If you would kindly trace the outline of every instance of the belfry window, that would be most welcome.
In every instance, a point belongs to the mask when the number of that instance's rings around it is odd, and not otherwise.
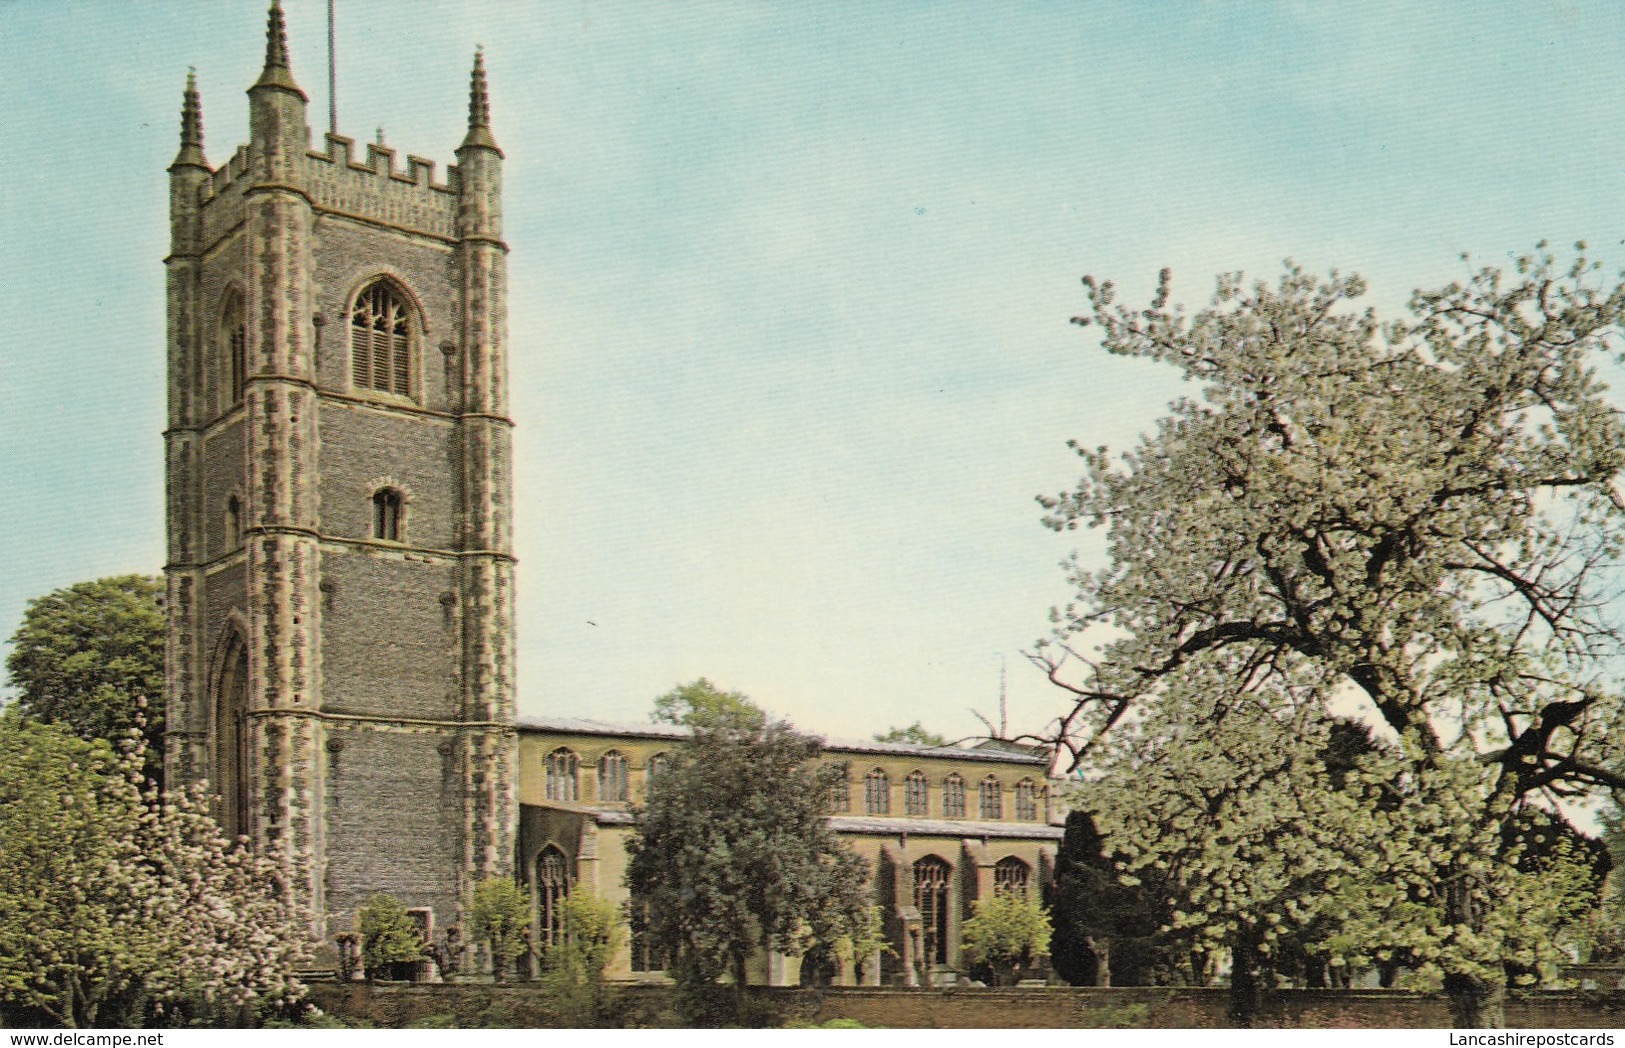
[[[578,759],[574,751],[561,747],[548,754],[545,759],[545,797],[549,801],[576,802],[579,796],[578,783]]]
[[[388,281],[380,280],[367,287],[356,299],[351,315],[352,384],[357,389],[369,389],[406,396],[411,394],[411,350],[407,308],[402,297]]]
[[[942,793],[942,813],[945,818],[963,818],[965,814],[965,788],[963,778],[957,773],[951,773],[943,780]]]
[[[927,778],[923,772],[917,770],[910,773],[905,780],[905,815],[912,817],[926,817],[929,813],[929,787]]]
[[[609,751],[601,757],[598,766],[598,797],[601,802],[622,803],[628,801],[628,761],[624,754],[617,751]]]
[[[1000,781],[995,777],[990,775],[983,780],[979,789],[980,815],[981,819],[1003,819],[1002,792]]]
[[[883,769],[875,768],[865,775],[865,813],[872,815],[890,815],[890,789],[888,776]]]
[[[402,531],[402,514],[403,500],[400,492],[392,488],[382,488],[373,495],[373,537],[380,540],[396,542],[401,541]]]

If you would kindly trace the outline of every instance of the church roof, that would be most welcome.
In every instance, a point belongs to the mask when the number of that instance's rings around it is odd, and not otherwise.
[[[1048,763],[1047,758],[1024,747],[1020,752],[992,749],[882,742],[828,738],[823,745],[828,752],[919,756],[985,763],[1003,763],[1043,767]],[[521,716],[516,725],[522,731],[613,736],[630,738],[683,739],[691,733],[686,727],[666,724],[617,724],[593,719],[555,716],[535,717]]]

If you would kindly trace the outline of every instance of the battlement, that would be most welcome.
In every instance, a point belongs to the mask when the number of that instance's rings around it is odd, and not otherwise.
[[[318,208],[446,237],[455,236],[460,175],[457,165],[448,166],[446,183],[435,182],[435,161],[408,154],[406,170],[396,168],[396,150],[379,144],[367,143],[365,163],[354,160],[355,140],[332,133],[325,135],[327,152],[307,151],[303,170],[313,204]]]
[[[326,151],[306,150],[299,168],[300,183],[317,209],[447,238],[455,237],[460,173],[457,165],[448,165],[445,183],[435,181],[436,161],[408,154],[405,169],[396,168],[396,149],[378,144],[367,143],[364,163],[354,159],[356,142],[347,136],[326,134]],[[235,154],[211,174],[199,189],[199,205],[204,215],[204,242],[212,242],[239,220],[225,200],[240,198],[249,163],[247,146],[239,146]]]

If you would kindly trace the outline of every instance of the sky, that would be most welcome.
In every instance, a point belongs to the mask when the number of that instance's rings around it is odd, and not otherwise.
[[[1612,3],[1442,3],[556,2],[336,2],[339,131],[450,164],[465,125],[468,66],[483,44],[505,170],[517,511],[519,712],[641,722],[655,696],[703,674],[812,730],[851,739],[917,720],[953,738],[981,731],[972,709],[997,720],[1002,673],[1012,732],[1036,730],[1065,709],[1064,697],[1022,658],[1069,595],[1059,563],[1074,547],[1098,556],[1098,539],[1045,530],[1034,496],[1071,488],[1080,469],[1066,442],[1127,448],[1185,388],[1153,366],[1111,357],[1068,319],[1086,308],[1079,277],[1097,273],[1142,299],[1169,265],[1177,301],[1200,305],[1223,270],[1273,277],[1284,259],[1368,276],[1377,308],[1397,312],[1413,287],[1444,283],[1533,247],[1585,239],[1610,264],[1625,261],[1625,11]],[[167,181],[187,67],[198,69],[209,162],[221,164],[246,137],[245,95],[263,63],[265,3],[0,0],[0,543],[0,636],[10,635],[30,598],[91,577],[162,570]],[[293,73],[309,95],[314,136],[327,130],[325,1],[287,0]]]

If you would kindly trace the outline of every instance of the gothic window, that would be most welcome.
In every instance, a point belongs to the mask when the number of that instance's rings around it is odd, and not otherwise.
[[[948,963],[948,932],[949,904],[948,893],[950,868],[946,862],[935,856],[928,856],[914,863],[914,902],[920,913],[923,938],[922,947],[924,960],[927,964],[944,965]]]
[[[563,906],[570,889],[570,878],[566,857],[556,846],[548,845],[538,856],[535,866],[535,880],[537,899],[538,945],[548,946],[559,942],[565,932]]]
[[[400,492],[392,488],[382,488],[373,494],[373,538],[381,540],[397,542],[402,541],[402,519],[403,499]]]
[[[247,714],[248,666],[247,647],[234,631],[226,647],[216,688],[214,708],[213,759],[213,788],[218,799],[219,825],[228,837],[235,838],[250,833],[248,793],[249,763],[249,730]]]
[[[1006,856],[996,863],[994,869],[994,886],[996,891],[1002,891],[1025,898],[1031,878],[1031,867],[1023,860],[1014,856]]]
[[[1037,788],[1031,779],[1024,778],[1017,783],[1014,790],[1015,800],[1015,818],[1020,821],[1038,821]]]
[[[244,538],[241,500],[235,495],[228,497],[226,519],[226,536],[228,549],[235,549],[241,546]]]
[[[965,814],[965,790],[963,778],[957,773],[951,773],[943,780],[942,791],[942,815],[948,818],[963,818]]]
[[[929,790],[928,781],[923,772],[916,770],[908,775],[905,781],[905,815],[912,817],[923,817],[929,815]]]
[[[666,753],[657,753],[649,757],[646,764],[645,778],[646,776],[645,789],[647,790],[648,784],[661,775],[671,770],[671,759]]]
[[[849,814],[851,810],[851,787],[849,766],[843,764],[836,767],[838,775],[832,777],[827,798],[827,809],[830,814]]]
[[[598,765],[598,797],[601,802],[622,803],[628,801],[628,761],[624,754],[617,751],[609,751],[602,756]]]
[[[1001,784],[996,777],[989,775],[981,782],[979,790],[980,814],[981,819],[1003,819],[1003,813]]]
[[[548,754],[545,760],[545,798],[550,801],[573,802],[577,801],[579,796],[578,781],[578,759],[575,753],[567,748],[561,747]]]
[[[411,393],[411,358],[408,313],[403,297],[389,281],[379,279],[358,295],[351,313],[352,384],[357,389],[367,389],[407,396]]]
[[[890,815],[890,789],[888,776],[884,770],[876,767],[865,775],[865,813],[871,815]]]
[[[228,397],[225,407],[230,407],[242,402],[246,380],[246,327],[242,297],[233,290],[222,307],[219,338],[220,357],[224,371],[224,384]]]

